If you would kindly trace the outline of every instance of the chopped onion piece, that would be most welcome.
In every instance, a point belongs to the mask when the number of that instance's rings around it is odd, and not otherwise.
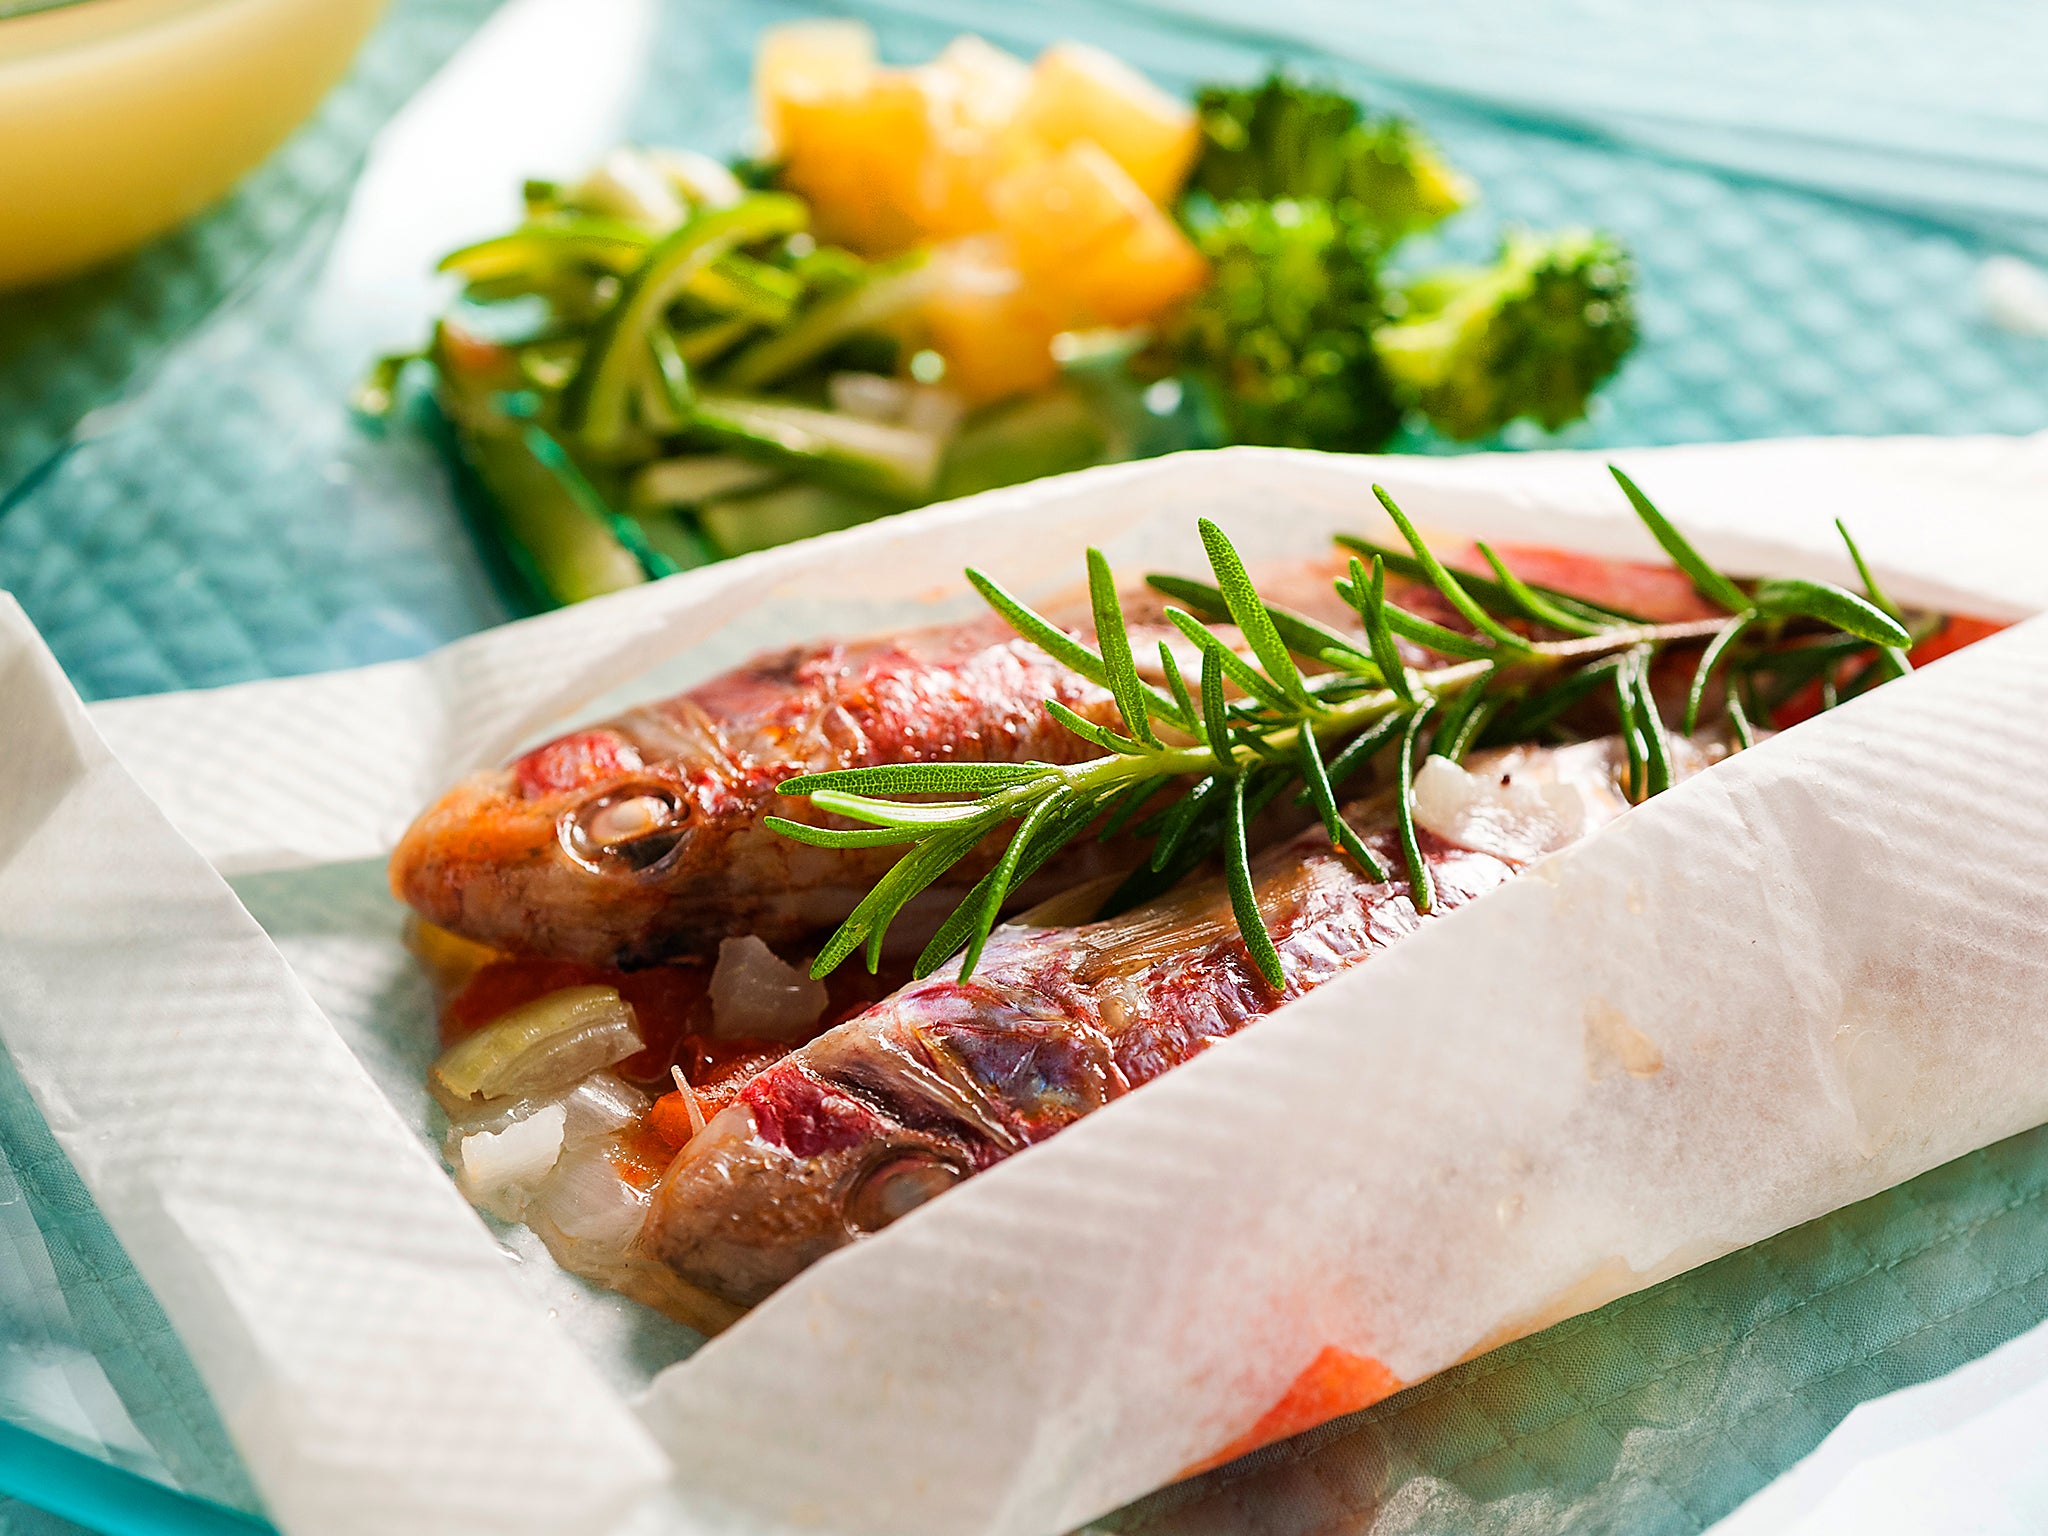
[[[868,421],[886,424],[898,424],[903,420],[916,386],[903,380],[871,372],[847,371],[832,374],[827,381],[828,398],[833,409]]]
[[[640,1123],[652,1104],[647,1095],[609,1071],[599,1071],[582,1080],[559,1101],[566,1112],[565,1144],[573,1149],[590,1140]]]
[[[612,1159],[613,1143],[607,1138],[565,1153],[543,1186],[533,1195],[528,1212],[529,1223],[550,1223],[564,1239],[581,1251],[574,1256],[585,1261],[615,1259],[632,1244],[645,1218],[649,1195],[624,1177]]]
[[[683,224],[688,211],[668,176],[642,153],[623,147],[614,149],[599,166],[572,189],[569,196],[578,203],[639,226],[659,236]]]
[[[901,424],[913,430],[930,433],[941,438],[950,438],[966,413],[966,404],[962,397],[947,389],[925,385],[915,388],[902,414]]]
[[[643,1048],[633,1013],[614,988],[586,985],[556,991],[517,1008],[444,1052],[428,1074],[434,1095],[452,1115],[460,1115],[478,1100],[549,1096],[596,1071],[613,1065]]]
[[[483,1208],[508,1220],[518,1218],[530,1190],[550,1174],[562,1152],[566,1114],[560,1105],[551,1105],[513,1122],[500,1132],[483,1131],[463,1137],[459,1149],[459,1180],[468,1199]]]
[[[943,439],[951,437],[965,413],[965,401],[949,390],[870,372],[848,371],[832,374],[827,381],[828,398],[833,409],[845,415],[880,424],[904,427]]]
[[[610,1071],[597,1071],[554,1097],[498,1098],[464,1106],[450,1117],[450,1127],[444,1142],[444,1153],[450,1164],[459,1166],[461,1144],[468,1138],[484,1132],[499,1133],[544,1109],[558,1108],[565,1114],[564,1145],[572,1149],[596,1137],[605,1136],[643,1121],[651,1105],[650,1097]]]
[[[723,1038],[756,1038],[785,1041],[806,1039],[827,1006],[828,996],[824,984],[779,959],[761,939],[752,935],[722,941],[710,986],[714,1035]]]
[[[1413,783],[1416,822],[1440,837],[1467,848],[1518,861],[1532,860],[1576,840],[1587,828],[1590,807],[1580,785],[1515,769],[1518,759],[1509,755],[1500,761],[1506,771],[1473,773],[1441,756],[1427,756]]]
[[[746,197],[746,189],[728,168],[705,154],[687,149],[651,148],[640,153],[687,202],[700,209],[718,209],[734,205]]]

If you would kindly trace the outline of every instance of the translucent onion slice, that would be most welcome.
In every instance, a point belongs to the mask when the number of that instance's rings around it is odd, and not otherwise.
[[[627,1257],[644,1219],[650,1195],[620,1175],[610,1140],[600,1140],[565,1152],[533,1195],[526,1219],[538,1229],[542,1221],[552,1225],[580,1265],[614,1263]]]
[[[614,988],[584,985],[555,991],[512,1011],[450,1048],[434,1064],[429,1075],[431,1090],[451,1115],[460,1115],[482,1100],[548,1096],[597,1071],[612,1066],[643,1048],[634,1014]]]
[[[483,1131],[462,1138],[458,1156],[458,1182],[472,1203],[508,1221],[518,1218],[532,1189],[554,1169],[562,1151],[566,1116],[562,1106],[550,1105],[496,1133]]]
[[[652,1103],[647,1095],[611,1072],[601,1071],[581,1081],[559,1101],[566,1111],[565,1144],[573,1149],[593,1139],[638,1125],[647,1115]]]
[[[565,1146],[576,1147],[584,1142],[639,1123],[646,1115],[651,1102],[647,1095],[609,1070],[597,1071],[564,1092],[550,1097],[494,1099],[460,1106],[460,1113],[452,1113],[443,1148],[451,1164],[456,1161],[463,1138],[483,1132],[497,1133],[547,1107],[556,1105],[565,1111]]]
[[[804,971],[782,962],[758,936],[723,939],[709,988],[713,1011],[713,1033],[720,1038],[754,1038],[794,1042],[809,1040],[828,1003],[827,988]]]

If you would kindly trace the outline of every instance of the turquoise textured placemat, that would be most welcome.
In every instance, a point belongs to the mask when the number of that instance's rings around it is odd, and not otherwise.
[[[255,1511],[259,1504],[199,1378],[170,1325],[40,1117],[5,1050],[0,1050],[0,1417],[131,1473],[231,1507]],[[70,1528],[0,1497],[0,1534]],[[0,1496],[16,1486],[5,1455],[0,1455]]]
[[[402,0],[319,117],[218,211],[117,268],[38,295],[0,300],[0,586],[16,591],[86,695],[100,697],[335,667],[414,653],[505,616],[429,446],[408,432],[365,438],[342,406],[347,385],[382,340],[306,320],[374,132],[494,8],[485,0]],[[922,57],[961,27],[1023,51],[1065,34],[1121,51],[1169,83],[1256,73],[1279,54],[1305,61],[1385,105],[1409,105],[1485,188],[1486,205],[1446,232],[1445,251],[1482,251],[1500,222],[1601,222],[1627,237],[1641,260],[1644,345],[1593,415],[1560,440],[1575,447],[1811,433],[2048,430],[2048,343],[1995,333],[1978,314],[1972,276],[1983,257],[2030,238],[2009,191],[2035,172],[2041,125],[1993,94],[1976,124],[2017,113],[2002,150],[1930,196],[1923,164],[1888,198],[1868,186],[1883,158],[1862,145],[1853,186],[1755,123],[1734,150],[1702,94],[1742,52],[1740,31],[1705,49],[1675,20],[1660,21],[1672,113],[1649,113],[1644,91],[1600,93],[1661,52],[1645,41],[1572,99],[1427,62],[1413,31],[1350,7],[1272,6],[1248,32],[1207,0],[1196,22],[1173,6],[906,0],[834,7],[876,21],[887,52]],[[1807,1451],[1857,1401],[1953,1367],[2048,1316],[2047,1133],[2034,1133],[1442,1376],[1372,1410],[1137,1505],[1101,1528],[1150,1536],[1343,1531],[1697,1531]],[[251,1494],[184,1353],[0,1059],[0,1384],[0,1413],[151,1478],[247,1508]],[[818,9],[764,0],[673,0],[661,7],[628,125],[636,136],[737,149],[746,130],[745,74],[758,27]],[[1946,103],[1942,165],[1969,165],[1969,101]],[[62,1523],[0,1500],[0,1533],[68,1530]],[[1550,9],[1583,26],[1587,7],[1552,0],[1514,10],[1515,26],[1537,29]],[[1465,0],[1460,25],[1480,37],[1485,6]],[[1825,107],[1828,80],[1801,83]]]
[[[346,419],[345,387],[387,338],[309,325],[304,310],[332,253],[345,181],[295,192],[304,213],[253,282],[161,358],[123,405],[93,418],[94,433],[16,493],[0,518],[0,584],[16,592],[84,693],[100,697],[334,667],[415,652],[504,617],[429,448],[405,431],[372,443]],[[1570,122],[1479,109],[1470,98],[1402,87],[1346,61],[1297,48],[1299,58],[1385,104],[1412,106],[1485,190],[1485,205],[1454,222],[1439,246],[1456,254],[1487,248],[1501,222],[1596,222],[1620,232],[1639,253],[1644,343],[1586,421],[1555,440],[1573,446],[1808,434],[2048,429],[2048,345],[1993,330],[1978,312],[1974,270],[1997,247],[1980,234],[1694,163]],[[844,6],[876,21],[888,51],[921,57],[967,25],[1023,52],[1058,34],[1084,35],[1126,53],[1167,83],[1257,74],[1282,44],[1209,25],[1179,28],[1156,13],[1054,0],[1029,8],[962,0],[943,6]],[[774,0],[721,5],[675,0],[662,7],[627,127],[641,138],[740,148],[750,123],[745,76],[759,26],[809,12]],[[440,0],[402,10],[392,25],[440,34],[461,7]],[[104,325],[116,337],[130,326],[117,309]]]

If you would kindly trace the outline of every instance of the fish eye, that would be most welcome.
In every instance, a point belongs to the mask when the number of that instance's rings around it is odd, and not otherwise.
[[[662,787],[635,786],[615,790],[590,800],[563,816],[559,837],[565,851],[580,864],[596,873],[641,872],[661,861],[679,844],[687,829],[688,807],[676,794]]]
[[[876,1233],[948,1189],[964,1177],[960,1170],[938,1158],[923,1153],[891,1157],[864,1172],[848,1196],[845,1209],[848,1226],[861,1233]]]

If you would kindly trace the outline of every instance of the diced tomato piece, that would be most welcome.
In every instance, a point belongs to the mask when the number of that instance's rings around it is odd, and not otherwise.
[[[1988,620],[1965,616],[1953,616],[1946,619],[1941,629],[1909,651],[1909,660],[1918,667],[1965,647],[2009,627],[2010,621]]]
[[[2009,621],[1994,621],[1965,616],[1949,616],[1935,633],[1908,651],[1908,660],[1916,668],[1959,650],[2009,626]],[[1779,729],[1788,728],[1821,712],[1822,688],[1816,680],[1799,691],[1772,715],[1772,724]],[[1838,684],[1852,675],[1852,667],[1846,663],[1837,671]]]
[[[673,1091],[655,1100],[648,1117],[648,1125],[670,1148],[679,1149],[692,1138],[695,1128],[687,1103],[681,1091]]]
[[[646,1189],[657,1183],[673,1159],[675,1150],[663,1137],[651,1129],[642,1128],[621,1134],[610,1155],[611,1164],[623,1179],[637,1188]]]
[[[670,1066],[680,1060],[686,1040],[694,1033],[709,1029],[709,967],[699,964],[659,966],[639,971],[612,974],[623,998],[634,1008],[645,1049],[620,1063],[616,1070],[631,1082],[666,1086]]]
[[[1179,1475],[1188,1476],[1227,1463],[1258,1448],[1379,1402],[1400,1389],[1402,1383],[1380,1360],[1327,1344],[1271,1407],[1258,1418],[1249,1429]]]

